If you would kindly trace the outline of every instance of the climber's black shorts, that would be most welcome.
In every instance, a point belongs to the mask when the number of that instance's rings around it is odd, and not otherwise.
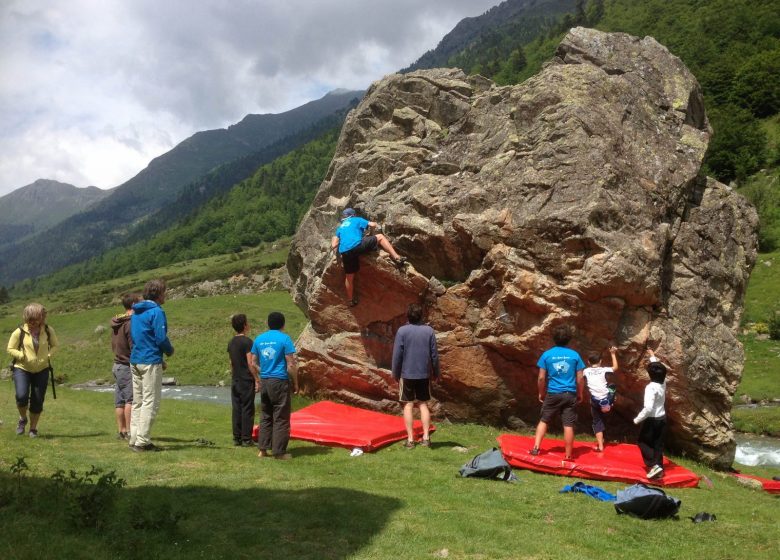
[[[358,273],[359,267],[359,257],[361,254],[378,250],[379,244],[375,235],[371,235],[363,238],[360,244],[346,252],[342,253],[341,256],[345,273],[350,274]]]

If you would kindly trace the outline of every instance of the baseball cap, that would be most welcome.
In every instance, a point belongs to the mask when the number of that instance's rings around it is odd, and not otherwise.
[[[355,210],[352,208],[345,208],[342,213],[342,217],[346,218],[347,217],[351,217],[356,215]]]

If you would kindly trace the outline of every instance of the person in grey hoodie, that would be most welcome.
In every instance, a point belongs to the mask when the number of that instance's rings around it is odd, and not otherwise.
[[[142,300],[138,293],[129,293],[122,296],[122,302],[125,312],[112,318],[111,323],[111,345],[115,356],[112,371],[115,381],[115,413],[118,429],[118,439],[125,440],[129,438],[129,431],[133,398],[132,376],[130,369],[130,354],[132,346],[132,339],[130,331],[130,323],[133,304]]]
[[[167,336],[167,318],[161,306],[165,301],[166,285],[162,279],[148,281],[144,288],[143,295],[144,300],[133,305],[133,313],[131,317],[131,333],[133,344],[130,356],[131,371],[133,379],[133,400],[129,446],[134,452],[160,451],[151,441],[150,432],[158,411],[161,398],[162,373],[165,367],[163,355],[171,356],[175,352]]]
[[[407,434],[407,440],[403,446],[410,449],[415,446],[413,427],[413,409],[415,400],[419,403],[420,413],[423,429],[422,447],[430,447],[430,425],[431,417],[427,402],[430,398],[430,389],[431,377],[437,380],[440,376],[439,360],[436,343],[435,333],[432,327],[422,324],[422,307],[418,304],[410,304],[407,311],[408,324],[399,328],[395,336],[392,364],[392,375],[399,383],[400,400],[404,405],[403,413]]]

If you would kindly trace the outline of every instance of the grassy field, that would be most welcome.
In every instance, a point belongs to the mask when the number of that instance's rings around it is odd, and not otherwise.
[[[434,436],[434,448],[407,450],[397,445],[353,459],[346,451],[292,441],[293,462],[257,459],[255,449],[232,447],[228,406],[164,400],[152,435],[166,451],[155,454],[132,454],[114,435],[111,395],[63,389],[56,401],[49,399],[40,426],[42,437],[37,440],[14,436],[15,417],[10,387],[0,393],[0,522],[3,526],[0,553],[3,560],[53,558],[378,558],[445,558],[465,559],[536,558],[598,558],[765,559],[780,556],[780,538],[777,532],[778,498],[740,485],[729,477],[680,458],[681,463],[712,480],[713,488],[670,490],[670,494],[683,500],[680,521],[644,521],[617,515],[612,506],[581,495],[558,494],[571,479],[518,471],[520,482],[515,484],[457,478],[458,468],[472,456],[494,445],[498,430],[474,425],[442,425]],[[97,506],[73,507],[73,500],[58,493],[49,477],[59,469],[84,473],[93,465],[116,474],[128,483],[102,511],[100,529],[77,526],[85,511],[97,511]],[[696,525],[685,519],[702,510],[717,514],[717,523]],[[30,465],[22,480],[16,480],[10,469],[20,456]],[[597,484],[612,493],[626,485],[606,482]],[[452,450],[455,444],[469,448],[467,455]],[[746,469],[756,474],[771,475],[770,469]],[[213,446],[199,447],[198,439],[213,442]]]
[[[282,311],[287,319],[286,331],[295,339],[307,321],[286,292],[271,292],[254,295],[226,295],[202,298],[171,300],[164,305],[169,324],[169,335],[176,351],[168,361],[167,375],[175,377],[180,384],[213,385],[230,379],[229,362],[226,350],[227,344],[233,333],[230,323],[230,315],[240,312],[247,314],[255,336],[266,329],[266,318],[270,311]],[[112,382],[111,366],[113,359],[110,343],[110,331],[108,326],[113,315],[122,311],[121,306],[101,307],[76,312],[52,313],[48,323],[56,330],[61,346],[54,361],[57,377],[69,384],[101,379]],[[19,317],[5,316],[0,319],[0,334],[6,342],[19,322]]]
[[[742,381],[737,391],[737,402],[744,394],[757,401],[780,398],[780,341],[768,340],[751,333],[741,337],[745,350],[746,359]],[[750,326],[756,323],[766,323],[772,313],[780,309],[780,252],[760,254],[751,277],[745,300],[745,311],[743,323]],[[742,431],[780,436],[780,407],[767,407],[758,409],[735,409],[732,414],[736,428]]]

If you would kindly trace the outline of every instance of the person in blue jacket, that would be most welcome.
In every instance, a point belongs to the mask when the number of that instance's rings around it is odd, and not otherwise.
[[[170,356],[175,352],[167,336],[167,318],[161,306],[165,301],[166,285],[162,279],[150,280],[145,286],[143,293],[143,301],[134,304],[131,319],[131,334],[133,345],[130,356],[130,361],[133,386],[133,401],[129,442],[130,449],[137,452],[161,450],[151,442],[150,431],[158,412],[161,398],[162,375],[165,368],[163,354]]]
[[[537,384],[539,400],[542,404],[541,417],[536,430],[534,447],[528,452],[532,455],[539,455],[541,443],[546,434],[548,425],[557,414],[561,415],[564,434],[565,460],[572,460],[575,424],[577,420],[576,405],[584,400],[584,381],[583,372],[585,365],[579,354],[567,346],[573,335],[573,328],[569,325],[559,325],[553,329],[554,346],[543,353],[537,362],[538,372]]]
[[[337,251],[341,258],[345,274],[345,286],[347,298],[350,306],[356,306],[358,301],[354,291],[355,274],[359,271],[359,256],[364,253],[377,251],[380,247],[389,254],[395,265],[402,269],[406,263],[406,258],[402,257],[397,253],[387,237],[382,234],[370,235],[365,235],[367,229],[378,227],[378,224],[357,216],[354,209],[346,208],[342,213],[342,219],[331,241],[331,247],[333,251]]]

